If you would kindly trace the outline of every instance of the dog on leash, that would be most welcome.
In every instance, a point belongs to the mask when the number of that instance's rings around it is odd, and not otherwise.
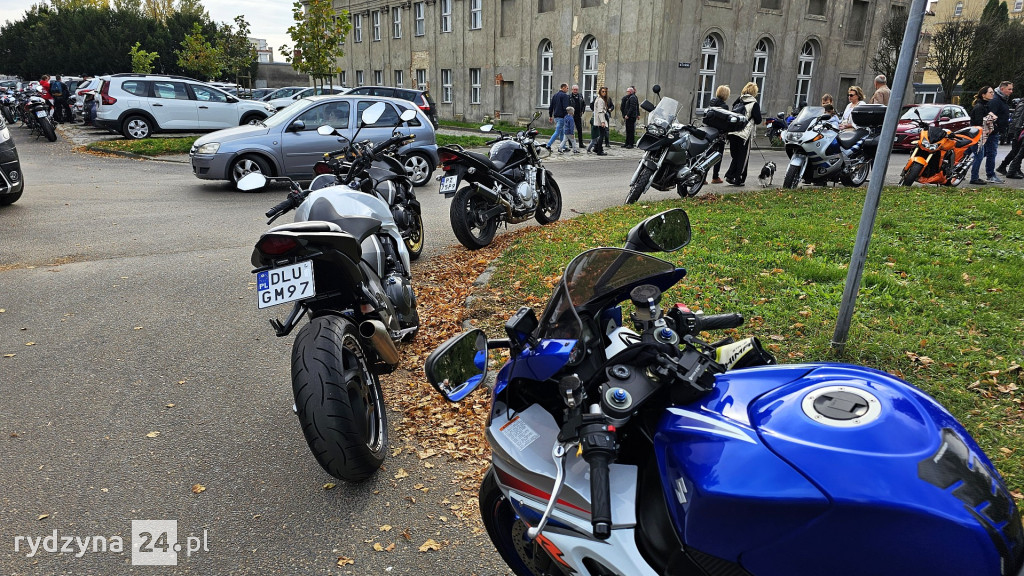
[[[758,177],[758,181],[763,188],[771,187],[776,169],[776,164],[772,161],[768,161],[762,168]]]

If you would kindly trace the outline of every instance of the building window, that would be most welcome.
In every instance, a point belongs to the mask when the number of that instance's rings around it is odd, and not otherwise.
[[[424,2],[417,2],[414,5],[415,35],[416,36],[425,36],[425,7]]]
[[[363,86],[364,84],[364,71],[362,70],[357,70],[356,73],[356,85],[359,86]]]
[[[1014,2],[1013,11],[1016,12],[1021,12],[1024,8],[1024,0],[1017,0]]]
[[[383,70],[374,70],[374,85],[379,86],[384,86]]]
[[[394,70],[393,74],[394,80],[394,86],[400,88],[404,87],[404,70]]]
[[[540,91],[539,106],[548,106],[550,102],[552,91],[553,57],[553,51],[551,41],[545,40],[541,43],[540,52]]]
[[[770,10],[782,10],[782,4],[781,0],[760,0],[760,8]]]
[[[341,71],[339,77],[340,83],[342,87],[347,87],[347,71],[342,70],[344,71]]]
[[[854,0],[851,7],[847,30],[846,41],[859,42],[864,41],[868,13],[869,3],[864,0]]]
[[[358,43],[363,42],[363,14],[355,14],[353,17],[353,27],[354,41]]]
[[[808,11],[808,15],[820,16],[824,17],[826,14],[826,0],[809,0]]]
[[[751,81],[758,86],[758,91],[757,100],[760,106],[765,90],[765,83],[769,62],[769,45],[767,39],[760,39],[756,45],[754,51],[754,57],[751,77]]]
[[[416,83],[416,89],[425,91],[427,88],[427,73],[426,69],[415,69]]]
[[[441,102],[444,103],[452,103],[452,98],[453,87],[452,84],[452,69],[441,69],[441,81],[442,85]]]
[[[482,29],[482,0],[470,0],[470,30]]]
[[[602,0],[582,0],[581,8],[585,8],[601,6],[602,4]]]
[[[592,102],[597,93],[598,59],[599,55],[597,39],[592,36],[584,40],[582,57],[583,95],[586,102]]]
[[[538,0],[538,13],[544,13],[553,11],[555,8],[555,0]]]
[[[441,24],[440,31],[443,33],[447,33],[452,31],[451,17],[452,13],[452,0],[440,0],[440,10],[441,16],[440,20]]]
[[[803,45],[798,62],[797,85],[796,92],[793,103],[794,109],[800,108],[801,103],[809,101],[810,87],[816,55],[814,45],[809,41]]]
[[[481,94],[481,68],[470,68],[469,71],[471,90],[470,95],[470,104],[480,104]]]
[[[371,11],[372,25],[372,40],[376,42],[381,40],[381,14],[379,10]]]
[[[955,17],[959,17],[962,15],[963,11],[963,2],[958,2],[956,3],[953,15]]]
[[[401,7],[392,7],[393,29],[393,38],[400,39],[402,36]]]
[[[701,66],[699,72],[699,80],[697,100],[697,108],[706,108],[709,104],[714,95],[718,56],[719,58],[719,39],[714,35],[709,35],[703,40],[701,51]]]

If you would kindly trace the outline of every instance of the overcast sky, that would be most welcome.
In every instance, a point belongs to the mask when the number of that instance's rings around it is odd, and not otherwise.
[[[266,39],[269,45],[273,48],[275,61],[282,61],[278,51],[282,44],[292,44],[286,29],[293,23],[292,12],[292,2],[288,0],[202,0],[213,21],[232,23],[236,15],[243,15],[248,23],[253,37]],[[9,20],[20,20],[26,11],[34,4],[40,3],[40,0],[0,0],[0,24]]]

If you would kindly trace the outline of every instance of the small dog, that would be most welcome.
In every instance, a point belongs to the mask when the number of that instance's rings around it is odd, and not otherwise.
[[[759,182],[763,188],[771,187],[776,169],[776,164],[772,161],[768,161],[762,168],[758,177]]]

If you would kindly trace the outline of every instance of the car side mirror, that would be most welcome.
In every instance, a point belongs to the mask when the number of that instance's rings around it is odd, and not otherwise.
[[[450,402],[457,402],[463,399],[479,386],[485,380],[487,373],[487,338],[482,330],[475,329],[450,338],[430,354],[425,363],[424,370],[428,380],[435,389]]]
[[[228,96],[227,98],[227,102],[230,103],[235,103],[239,102],[239,99],[235,97],[231,96]]]
[[[305,130],[305,122],[301,120],[295,120],[289,125],[288,130],[291,131],[301,131]]]
[[[943,116],[939,118],[939,122],[947,122],[951,119],[950,118],[946,116]]]
[[[657,107],[653,103],[646,99],[640,104],[640,108],[648,112],[652,112]]]
[[[686,211],[676,208],[651,216],[630,230],[625,248],[645,252],[670,252],[678,250],[690,243],[691,235],[691,228]]]

